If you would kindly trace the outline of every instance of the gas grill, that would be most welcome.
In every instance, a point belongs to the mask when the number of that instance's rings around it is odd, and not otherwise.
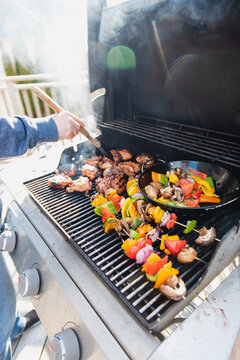
[[[215,241],[211,246],[198,249],[198,256],[201,260],[185,265],[171,259],[187,286],[186,298],[178,302],[169,301],[147,280],[139,265],[125,256],[121,248],[122,240],[114,230],[104,234],[101,219],[94,214],[89,197],[79,193],[68,193],[62,189],[51,189],[46,182],[54,173],[54,168],[48,174],[40,170],[37,176],[6,171],[2,176],[2,183],[8,207],[5,223],[9,242],[3,244],[9,251],[19,273],[24,294],[30,296],[59,360],[63,347],[66,353],[75,352],[70,359],[79,359],[79,348],[83,359],[100,359],[105,358],[124,359],[150,359],[167,334],[172,332],[195,308],[200,299],[199,295],[240,252],[239,230],[240,212],[239,201],[197,218],[197,228],[215,226],[220,242]],[[173,6],[170,20],[168,11],[172,1],[139,1],[138,6],[131,1],[113,8],[102,7],[103,2],[99,0],[89,10],[89,70],[91,91],[101,87],[106,88],[103,119],[101,113],[104,98],[97,99],[94,108],[95,114],[101,134],[98,138],[107,150],[127,148],[135,154],[145,152],[167,162],[182,160],[211,162],[227,169],[240,180],[240,139],[238,99],[239,81],[230,81],[224,69],[226,65],[225,53],[233,52],[228,65],[234,73],[234,80],[240,75],[238,66],[240,53],[236,48],[237,35],[232,35],[233,18],[225,17],[225,23],[215,22],[208,26],[208,8],[195,6],[195,13],[186,13],[186,9]],[[110,49],[120,46],[120,53],[122,44],[134,50],[137,66],[133,68],[108,68],[104,66]],[[79,176],[83,159],[97,153],[89,142],[83,141],[76,146],[70,147],[62,152],[59,164],[75,163],[78,169],[75,179]],[[223,86],[232,85],[228,88],[230,101],[224,101],[226,94],[217,83],[221,73]],[[184,236],[190,246],[194,244],[197,234],[192,232]],[[221,39],[221,58],[212,49]],[[183,228],[178,225],[169,233],[182,235]],[[123,22],[113,25],[114,16],[122,16]],[[181,57],[194,48],[198,55]],[[221,31],[221,25],[229,29],[223,38]],[[208,65],[216,70],[209,79]],[[230,9],[237,19],[237,4]],[[205,27],[195,14],[199,13],[205,20]],[[159,45],[161,49],[166,49],[163,62]],[[178,221],[184,223],[189,219],[183,216]],[[201,61],[204,55],[210,62]],[[96,191],[94,185],[90,196]],[[159,248],[159,241],[153,247]],[[221,103],[223,111],[218,111]],[[155,37],[157,28],[159,38]],[[172,65],[166,70],[166,64]]]

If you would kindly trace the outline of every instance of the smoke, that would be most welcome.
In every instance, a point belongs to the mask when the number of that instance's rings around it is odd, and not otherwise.
[[[88,64],[87,20],[87,0],[40,0],[1,0],[0,14],[1,18],[0,31],[0,38],[3,51],[5,55],[5,60],[12,64],[13,71],[18,71],[20,66],[24,73],[58,73],[63,86],[57,92],[57,98],[63,107],[84,119],[87,128],[90,130],[95,128],[95,124],[93,116],[91,116],[92,110],[90,99]]]

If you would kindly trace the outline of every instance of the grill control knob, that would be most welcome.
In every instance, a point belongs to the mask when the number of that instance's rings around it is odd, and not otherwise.
[[[55,360],[79,360],[80,358],[80,348],[77,336],[73,330],[70,328],[56,334],[55,335],[52,340],[49,344],[50,349],[54,355]]]
[[[11,230],[4,230],[0,235],[0,250],[5,251],[11,252],[15,249],[16,243],[16,235],[15,231]]]
[[[19,280],[18,289],[21,295],[24,296],[33,296],[38,294],[40,287],[40,276],[38,270],[33,268],[34,269],[29,269],[22,272],[19,276]]]

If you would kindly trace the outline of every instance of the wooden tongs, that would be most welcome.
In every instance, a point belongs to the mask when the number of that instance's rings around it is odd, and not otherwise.
[[[39,88],[39,87],[36,86],[32,87],[32,91],[44,102],[57,113],[64,111],[65,110],[43,91]],[[87,138],[103,155],[111,159],[112,159],[112,154],[103,149],[100,142],[91,136],[88,131],[84,128],[80,126],[79,132]],[[96,91],[96,97],[92,96],[91,101],[92,101],[96,100],[94,99],[100,96]],[[77,118],[80,120],[78,117]]]

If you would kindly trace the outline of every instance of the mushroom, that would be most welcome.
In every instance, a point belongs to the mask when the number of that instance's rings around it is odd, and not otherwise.
[[[153,181],[155,182],[151,182],[150,185],[154,187],[154,189],[157,191],[158,195],[160,191],[163,186],[159,181]]]
[[[161,285],[160,288],[161,293],[170,299],[176,301],[183,299],[187,291],[184,281],[176,276],[175,274],[174,276],[170,277],[165,284]]]
[[[170,186],[169,186],[162,188],[160,191],[162,196],[164,196],[166,198],[170,198],[172,196],[173,192],[173,188]]]
[[[191,263],[195,259],[197,255],[197,251],[192,247],[191,247],[188,245],[184,246],[186,247],[182,247],[181,251],[178,253],[177,257],[177,261],[179,261],[181,263]]]
[[[211,244],[215,240],[216,236],[216,229],[213,227],[212,226],[209,230],[204,226],[203,228],[199,230],[199,237],[195,240],[196,244],[203,246],[207,246]]]
[[[171,198],[172,201],[181,202],[184,200],[184,195],[182,191],[181,190],[181,189],[176,188],[178,189],[174,190],[174,194]]]
[[[139,214],[143,214],[145,210],[146,204],[147,203],[143,200],[138,200],[137,203],[137,210]]]
[[[132,225],[133,220],[129,217],[130,218],[121,219],[119,223],[117,224],[115,228],[118,233],[119,231],[119,233],[123,230],[125,230],[128,234],[130,230],[130,226]],[[123,234],[126,235],[126,233]]]
[[[150,197],[152,199],[156,199],[158,196],[158,194],[155,188],[151,185],[147,185],[146,187],[145,185],[145,191],[148,197]]]
[[[187,174],[185,170],[181,168],[175,168],[175,173],[178,177],[180,179],[185,179],[187,176]]]

